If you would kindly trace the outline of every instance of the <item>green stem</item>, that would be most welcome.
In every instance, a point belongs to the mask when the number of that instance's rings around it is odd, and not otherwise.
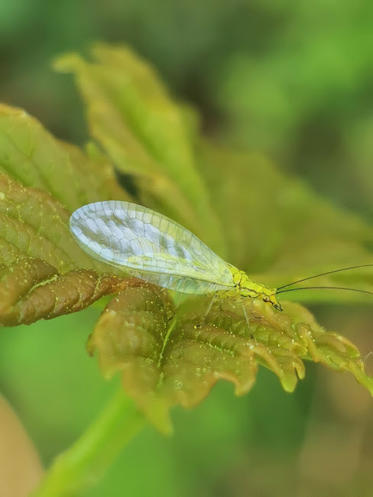
[[[86,488],[93,485],[102,475],[122,449],[142,427],[145,421],[143,417],[137,410],[132,401],[120,390],[115,395],[98,418],[76,442],[68,449],[57,457],[37,488],[30,497],[70,497],[82,492]]]

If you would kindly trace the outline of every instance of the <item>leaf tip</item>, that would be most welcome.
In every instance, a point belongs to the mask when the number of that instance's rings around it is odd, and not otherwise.
[[[77,54],[73,52],[69,52],[62,55],[56,57],[52,62],[52,67],[56,72],[63,73],[69,73],[74,72],[77,68],[82,62],[81,57]]]

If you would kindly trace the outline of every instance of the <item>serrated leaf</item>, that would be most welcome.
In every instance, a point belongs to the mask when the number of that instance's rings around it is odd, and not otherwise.
[[[7,326],[14,326],[20,324],[29,324],[40,319],[50,319],[65,314],[78,311],[85,308],[100,298],[105,295],[116,293],[126,286],[125,279],[111,275],[98,275],[96,271],[82,270],[73,270],[61,275],[54,267],[39,259],[22,258],[16,261],[14,265],[0,267],[0,325]]]
[[[209,186],[226,235],[232,263],[249,272],[253,279],[276,287],[304,277],[347,266],[373,263],[373,231],[371,226],[347,210],[334,206],[298,179],[284,174],[263,156],[245,153],[235,153],[214,143],[205,141],[199,146],[201,169]],[[373,267],[356,271],[338,273],[305,283],[305,285],[346,286],[373,291]],[[309,292],[289,294],[294,299],[307,301],[369,302],[369,297],[351,292]]]
[[[175,311],[164,290],[137,280],[116,297],[105,309],[89,342],[89,349],[91,353],[97,350],[101,367],[107,377],[117,371],[121,371],[124,388],[154,425],[163,432],[170,432],[169,407],[179,404],[186,408],[194,406],[206,397],[213,385],[221,378],[234,383],[236,395],[242,395],[248,392],[255,381],[258,366],[263,365],[277,375],[284,389],[289,392],[293,391],[299,378],[303,378],[305,373],[304,360],[320,362],[338,371],[348,371],[373,394],[373,379],[366,376],[359,352],[353,344],[336,333],[326,332],[306,309],[296,303],[286,303],[284,313],[279,313],[267,304],[257,300],[244,300],[220,297],[215,302],[207,316],[206,312],[211,297],[190,299]],[[249,322],[248,327],[243,310],[245,304]]]
[[[208,192],[202,181],[197,168],[190,136],[190,128],[185,117],[186,113],[173,102],[153,69],[130,50],[124,47],[116,47],[99,44],[92,50],[93,62],[88,62],[76,54],[68,54],[59,58],[55,63],[56,70],[74,73],[79,88],[87,107],[88,122],[93,136],[102,145],[117,167],[123,172],[133,174],[143,203],[172,217],[190,229],[221,254],[224,252],[224,243],[217,218],[210,204]]]

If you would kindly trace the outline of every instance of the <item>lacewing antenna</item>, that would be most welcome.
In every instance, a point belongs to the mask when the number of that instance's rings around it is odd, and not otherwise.
[[[372,295],[373,295],[373,291],[371,291],[360,289],[346,287],[330,286],[309,286],[305,287],[301,287],[282,290],[276,292],[276,295],[289,292],[301,290],[317,290],[321,289],[338,290],[349,291]]]
[[[281,286],[277,288],[277,290],[281,290],[286,287],[312,279],[323,276],[339,272],[358,269],[366,267],[373,267],[373,264],[366,264],[362,265],[359,265],[347,267],[342,268],[325,272],[315,275],[297,280],[287,284]],[[275,292],[278,293],[283,293],[281,292]]]

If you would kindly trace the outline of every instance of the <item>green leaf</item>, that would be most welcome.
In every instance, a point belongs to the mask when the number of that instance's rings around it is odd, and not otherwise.
[[[47,192],[64,206],[71,211],[92,201],[113,199],[122,200],[129,200],[129,196],[117,184],[112,166],[101,157],[90,158],[77,147],[60,141],[55,138],[35,119],[22,110],[0,104],[0,171],[6,174],[25,186],[34,187]]]
[[[107,378],[117,371],[121,371],[124,388],[154,425],[163,432],[170,432],[169,408],[178,404],[190,409],[205,398],[214,384],[221,378],[234,383],[236,395],[242,395],[248,392],[255,381],[258,366],[263,365],[277,375],[284,389],[289,392],[293,391],[299,378],[303,379],[305,372],[303,360],[320,362],[336,370],[349,372],[373,394],[373,379],[366,376],[361,358],[355,346],[346,339],[335,333],[325,331],[306,309],[295,303],[284,303],[284,313],[277,312],[269,305],[257,300],[244,300],[220,297],[214,303],[206,316],[211,297],[195,298],[187,301],[175,310],[165,291],[136,279],[106,307],[89,341],[89,352],[97,350],[101,367]],[[246,321],[242,305],[246,305],[249,325]]]
[[[56,70],[74,73],[78,87],[86,104],[88,121],[92,135],[103,147],[120,171],[134,175],[142,202],[172,217],[190,229],[221,254],[224,254],[224,242],[217,218],[209,200],[209,196],[199,174],[195,159],[190,126],[191,114],[174,103],[153,69],[130,50],[124,47],[115,47],[99,44],[92,51],[93,62],[86,61],[76,54],[68,54],[59,58],[55,63]]]
[[[210,142],[205,141],[200,143],[199,152],[200,168],[212,193],[227,239],[230,262],[247,271],[253,279],[276,287],[309,276],[347,266],[373,263],[373,228],[351,212],[334,206],[298,179],[282,173],[268,160],[260,155],[234,152]],[[347,286],[373,291],[373,268],[365,268],[360,270],[335,274],[308,282],[300,286],[308,285]],[[298,300],[353,302],[369,302],[369,297],[351,292],[323,291],[305,291],[288,295]]]

